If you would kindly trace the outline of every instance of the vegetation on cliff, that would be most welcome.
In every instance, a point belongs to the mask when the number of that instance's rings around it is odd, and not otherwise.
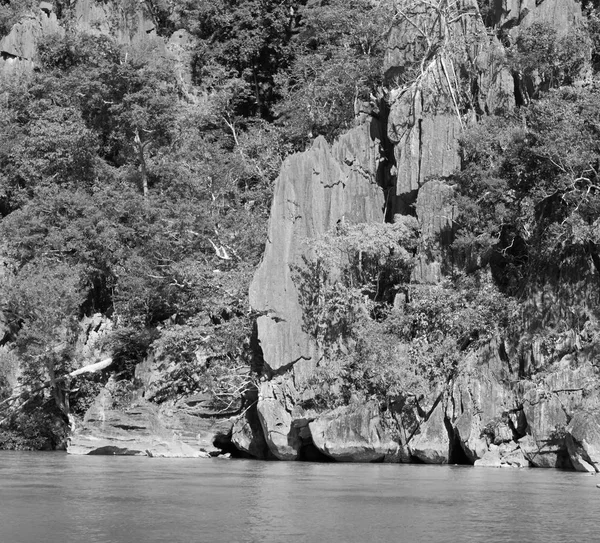
[[[183,80],[161,38],[154,37],[124,45],[107,35],[78,31],[69,5],[59,2],[56,9],[66,33],[44,36],[37,45],[36,71],[0,80],[0,207],[5,271],[1,286],[5,327],[3,343],[11,347],[0,364],[0,374],[19,356],[21,392],[16,404],[22,408],[5,412],[3,446],[54,447],[64,438],[67,413],[81,416],[108,374],[85,378],[30,395],[52,375],[63,375],[81,363],[77,358],[78,321],[84,316],[99,312],[111,318],[115,327],[105,340],[103,350],[114,357],[119,380],[132,381],[134,367],[152,350],[174,365],[155,398],[157,402],[208,389],[218,395],[241,394],[248,385],[248,369],[253,318],[247,304],[248,283],[263,250],[273,181],[285,156],[323,133],[331,138],[353,122],[355,100],[368,98],[368,91],[379,81],[384,39],[383,10],[364,0],[352,2],[182,2],[149,2],[160,35],[168,35],[175,29],[186,28],[194,43]],[[9,0],[1,3],[0,37],[34,5]],[[122,10],[141,8],[121,1]],[[8,381],[4,380],[3,398],[9,395]]]
[[[495,28],[506,49],[502,62],[514,77],[516,108],[491,117],[476,109],[477,121],[469,123],[461,138],[462,168],[443,180],[453,188],[457,215],[452,226],[452,243],[441,257],[446,279],[439,285],[418,285],[411,282],[411,260],[395,261],[402,255],[417,253],[416,238],[396,236],[397,247],[381,244],[394,230],[383,233],[361,228],[360,242],[372,252],[350,245],[338,227],[317,242],[303,272],[295,276],[304,313],[304,326],[324,352],[311,385],[317,393],[313,403],[321,409],[375,397],[385,403],[417,397],[441,386],[459,374],[470,350],[475,351],[495,337],[503,337],[516,354],[524,338],[543,342],[548,366],[565,354],[564,339],[574,330],[588,339],[587,350],[598,338],[598,243],[600,207],[598,177],[598,89],[595,75],[589,76],[589,62],[595,53],[597,7],[588,6],[586,23],[563,35],[546,22],[536,22],[509,35],[504,28]],[[378,262],[376,280],[363,274],[363,260]],[[404,72],[404,79],[395,78],[393,84],[411,86],[410,72]],[[534,305],[530,301],[546,291],[546,299]],[[400,13],[415,26],[417,15]],[[398,272],[395,277],[385,274],[386,266]],[[472,99],[464,99],[465,108],[473,108]],[[430,50],[435,40],[424,37]]]
[[[39,389],[50,378],[66,374],[80,363],[76,346],[81,318],[98,312],[111,318],[114,328],[103,341],[123,390],[135,389],[134,367],[152,352],[168,363],[153,400],[160,403],[205,390],[226,401],[251,387],[253,315],[247,303],[248,284],[264,247],[273,184],[286,155],[305,148],[320,134],[331,140],[346,130],[365,109],[383,119],[392,93],[423,75],[418,69],[435,56],[438,43],[423,36],[429,48],[399,77],[384,81],[383,61],[389,27],[405,16],[391,0],[153,1],[147,3],[159,35],[125,45],[106,35],[78,31],[68,2],[55,3],[65,34],[45,36],[38,44],[35,72],[0,80],[0,230],[4,268],[0,283],[6,352],[0,360],[0,400],[6,400],[10,386],[2,371],[17,355],[20,362],[20,409],[1,416],[0,447],[55,447],[64,439],[67,414],[82,416],[109,373]],[[445,281],[436,286],[415,285],[411,278],[416,253],[426,249],[411,215],[384,225],[341,224],[316,242],[311,256],[294,273],[304,309],[304,326],[316,339],[326,356],[314,378],[316,408],[333,407],[373,396],[388,403],[399,397],[416,397],[456,374],[467,352],[533,318],[515,308],[542,284],[580,282],[582,268],[588,270],[595,286],[599,263],[599,95],[595,82],[573,88],[600,53],[599,7],[588,1],[586,23],[574,34],[563,35],[541,22],[510,36],[489,17],[489,40],[496,33],[505,50],[498,60],[514,75],[517,110],[490,118],[465,95],[452,95],[452,114],[474,122],[461,138],[463,169],[443,181],[452,185],[460,214],[453,228],[454,243],[444,256]],[[597,307],[586,294],[555,315],[546,336],[574,327],[590,329],[590,342],[596,338]],[[192,37],[182,73],[162,38],[182,28]],[[0,1],[0,36],[6,35],[33,2]],[[490,15],[491,2],[480,0],[481,13]],[[134,11],[140,6],[123,0],[118,6]]]

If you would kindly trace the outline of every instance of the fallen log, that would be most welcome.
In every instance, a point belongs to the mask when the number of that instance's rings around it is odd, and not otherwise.
[[[29,394],[34,394],[51,386],[71,378],[90,373],[95,373],[103,370],[109,367],[113,362],[113,358],[111,357],[99,362],[87,365],[54,379],[50,379],[30,392],[29,390]],[[23,394],[22,391],[0,402],[0,409],[14,401],[19,399]]]

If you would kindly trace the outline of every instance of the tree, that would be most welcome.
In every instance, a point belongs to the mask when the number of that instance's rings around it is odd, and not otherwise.
[[[249,0],[242,2],[232,0],[204,1],[198,2],[185,2],[176,10],[185,26],[199,39],[195,63],[195,73],[196,83],[201,86],[210,75],[211,67],[215,64],[233,72],[232,75],[242,81],[244,85],[236,113],[244,115],[256,115],[269,118],[271,105],[275,99],[273,76],[279,71],[284,70],[289,63],[291,54],[289,42],[297,22],[298,2],[291,0],[278,1],[272,0]]]
[[[299,145],[321,134],[331,139],[353,123],[357,101],[368,101],[370,95],[382,81],[382,70],[387,30],[392,14],[391,3],[386,1],[375,3],[364,0],[349,2],[309,2],[299,9],[300,20],[297,32],[290,42],[294,52],[294,57],[289,70],[277,74],[278,92],[283,98],[275,109],[281,123],[289,134],[290,139]]]
[[[565,88],[551,92],[512,119],[486,121],[467,133],[463,142],[466,169],[455,177],[459,194],[460,213],[457,246],[468,254],[481,256],[473,259],[481,266],[490,263],[498,284],[507,292],[523,298],[536,286],[558,283],[572,289],[572,298],[576,300],[579,281],[592,267],[598,269],[599,260],[597,251],[600,204],[598,166],[600,158],[597,137],[599,127],[598,90],[594,87],[589,89]],[[570,318],[584,322],[589,318],[584,307],[576,301],[570,302]]]
[[[305,258],[305,265],[294,269],[294,280],[298,289],[305,331],[314,337],[323,354],[310,385],[314,389],[316,406],[329,408],[373,397],[386,404],[418,398],[436,386],[443,385],[459,373],[467,351],[474,350],[494,338],[507,333],[517,312],[516,304],[501,293],[485,273],[468,277],[460,273],[439,285],[411,285],[412,257],[416,249],[416,226],[408,216],[405,221],[393,224],[341,225],[312,244],[313,253]]]
[[[591,47],[589,35],[585,28],[576,28],[561,37],[555,27],[549,23],[543,22],[535,22],[527,28],[520,31],[508,49],[508,64],[522,83],[521,90],[525,102],[538,97],[540,92],[566,85],[571,85],[589,60]]]

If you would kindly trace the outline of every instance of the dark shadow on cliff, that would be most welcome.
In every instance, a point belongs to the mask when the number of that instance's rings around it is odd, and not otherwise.
[[[385,222],[389,223],[393,222],[394,214],[399,212],[396,208],[396,161],[394,151],[394,146],[387,136],[387,128],[389,113],[389,106],[384,96],[377,101],[376,110],[371,113],[370,130],[370,137],[372,141],[379,143],[379,148],[380,159],[377,165],[376,176],[376,182],[382,188],[384,196],[384,202],[383,209]]]

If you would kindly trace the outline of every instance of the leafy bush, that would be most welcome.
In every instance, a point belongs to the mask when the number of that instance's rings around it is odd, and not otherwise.
[[[326,348],[341,340],[352,337],[354,325],[364,318],[376,313],[376,306],[392,302],[397,291],[406,286],[410,276],[413,255],[416,248],[416,220],[407,216],[404,221],[393,224],[364,223],[353,225],[342,222],[333,230],[311,244],[312,250],[301,266],[297,266],[292,270],[303,310],[304,329],[312,335]]]
[[[3,425],[0,429],[0,449],[19,450],[51,450],[64,445],[67,435],[67,425],[62,413],[58,412],[51,402],[44,402],[41,397],[18,412],[14,412],[9,415],[9,419],[4,421]]]
[[[501,294],[488,277],[479,277],[458,277],[441,285],[415,285],[408,288],[408,301],[379,312],[377,319],[364,318],[354,325],[354,341],[343,346],[323,360],[310,384],[317,391],[316,402],[318,406],[329,408],[372,397],[387,403],[421,397],[437,386],[445,383],[459,372],[468,351],[477,349],[494,337],[508,334],[518,315],[516,302]]]
[[[567,88],[551,92],[524,111],[521,118],[485,121],[467,133],[463,141],[465,169],[456,176],[460,214],[459,222],[458,245],[479,254],[488,253],[487,262],[491,258],[498,282],[512,292],[518,292],[527,277],[544,281],[560,274],[560,269],[576,268],[590,256],[596,259],[597,219],[600,208],[597,166],[600,157],[596,143],[600,120],[598,104],[598,90],[594,87],[586,90]]]
[[[518,33],[514,42],[508,49],[508,56],[509,64],[513,70],[530,79],[534,82],[530,98],[538,97],[539,90],[545,90],[571,84],[579,74],[589,59],[590,41],[587,31],[583,28],[579,28],[560,37],[552,23],[536,22]]]
[[[354,119],[356,101],[369,99],[369,95],[382,81],[383,59],[388,21],[393,17],[391,2],[386,1],[375,3],[364,0],[341,1],[335,0],[331,2],[310,2],[299,8],[301,17],[298,32],[290,42],[294,56],[289,69],[276,75],[277,91],[283,99],[273,107],[279,123],[283,125],[290,141],[300,148],[314,137],[322,135],[331,140],[350,126]]]

